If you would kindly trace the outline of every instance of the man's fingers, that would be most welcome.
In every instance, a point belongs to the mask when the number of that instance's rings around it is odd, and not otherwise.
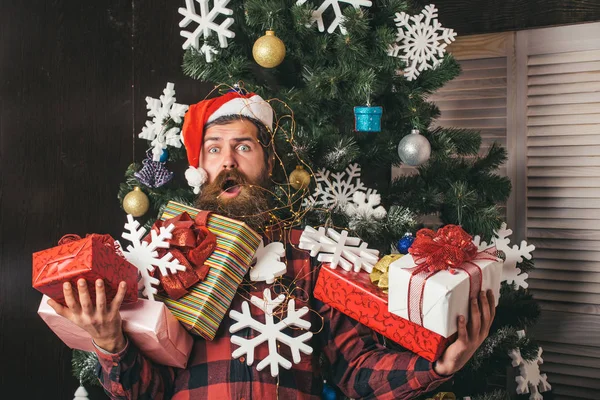
[[[465,317],[461,315],[461,316],[458,317],[458,323],[457,321],[458,327],[458,340],[467,343],[469,339],[468,337],[467,328]]]
[[[79,311],[80,307],[79,303],[74,296],[73,289],[70,283],[71,282],[65,282],[63,285],[63,293],[67,307],[72,311],[76,313]]]
[[[492,290],[488,290],[487,292],[487,296],[490,312],[490,326],[493,321],[495,317],[496,311],[496,307],[495,298],[494,294]]]
[[[49,299],[47,302],[48,305],[53,308],[56,313],[61,316],[69,319],[70,313],[70,309],[64,306],[52,299]]]
[[[470,338],[474,338],[479,335],[481,324],[481,315],[479,307],[479,302],[477,296],[471,300],[470,309],[470,314],[468,332]]]
[[[125,296],[127,288],[126,282],[122,281],[119,285],[118,290],[111,304],[111,312],[118,312],[118,311]]]
[[[82,309],[86,314],[91,315],[93,314],[93,308],[90,296],[88,289],[86,280],[83,279],[78,280],[79,301]]]
[[[97,279],[96,282],[96,308],[99,313],[104,314],[106,313],[106,299],[104,283],[102,279]]]
[[[479,303],[482,316],[481,327],[480,334],[486,336],[488,332],[489,328],[491,324],[490,313],[490,309],[487,294],[481,290],[479,298]]]

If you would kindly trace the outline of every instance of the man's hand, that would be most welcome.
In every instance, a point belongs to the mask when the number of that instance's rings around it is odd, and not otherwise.
[[[440,375],[450,375],[455,373],[462,368],[473,355],[477,349],[488,335],[493,320],[495,315],[495,298],[492,291],[488,289],[487,293],[480,292],[479,298],[472,299],[470,305],[470,316],[468,324],[465,323],[465,319],[462,315],[458,317],[458,339],[448,347],[434,366],[434,370]]]
[[[62,305],[51,299],[47,302],[58,314],[68,319],[89,333],[97,346],[111,353],[117,353],[126,347],[126,340],[122,331],[122,322],[119,310],[126,293],[126,282],[120,282],[116,296],[107,309],[104,283],[102,279],[96,280],[96,307],[93,306],[85,279],[78,280],[79,302],[74,295],[74,291],[69,282],[64,283],[63,288],[64,297],[67,307]]]

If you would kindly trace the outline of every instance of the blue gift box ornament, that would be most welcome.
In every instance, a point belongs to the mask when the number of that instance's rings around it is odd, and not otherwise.
[[[354,106],[355,122],[355,130],[361,132],[381,132],[381,119],[383,110],[381,106]]]

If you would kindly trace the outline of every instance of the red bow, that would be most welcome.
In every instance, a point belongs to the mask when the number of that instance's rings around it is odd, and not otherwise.
[[[473,260],[477,256],[478,250],[472,240],[472,237],[459,226],[453,225],[446,225],[435,232],[430,229],[422,229],[418,231],[414,242],[409,251],[417,265],[424,264],[429,272],[436,272],[458,267],[465,262]]]
[[[209,212],[200,212],[194,221],[186,211],[173,218],[163,221],[157,220],[152,228],[158,233],[163,226],[176,225],[172,232],[172,238],[167,241],[171,244],[169,249],[158,249],[158,256],[161,257],[169,251],[180,263],[186,267],[186,271],[180,271],[176,274],[170,274],[163,276],[157,269],[153,272],[153,276],[160,280],[162,289],[166,292],[169,297],[176,300],[186,294],[191,286],[204,279],[208,273],[209,267],[205,263],[216,247],[216,236],[206,228]],[[150,241],[149,235],[143,240]]]

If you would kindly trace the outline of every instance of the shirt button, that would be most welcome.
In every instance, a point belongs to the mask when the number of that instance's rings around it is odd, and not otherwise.
[[[243,356],[239,358],[240,362],[243,362],[241,363],[245,362],[245,356],[244,358]],[[240,400],[245,400],[243,398]]]

